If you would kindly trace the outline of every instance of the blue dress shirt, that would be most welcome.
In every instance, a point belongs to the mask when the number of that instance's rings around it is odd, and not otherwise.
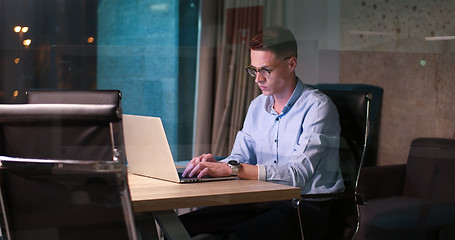
[[[304,84],[298,78],[295,90],[280,114],[273,109],[274,101],[272,96],[260,95],[251,102],[244,123],[243,129],[237,133],[236,139],[230,156],[222,161],[234,160],[258,166],[258,175],[259,180],[300,187],[302,194],[315,193],[343,192],[344,186],[339,165],[339,154],[338,150],[340,129],[339,118],[336,107],[330,99],[320,91]]]

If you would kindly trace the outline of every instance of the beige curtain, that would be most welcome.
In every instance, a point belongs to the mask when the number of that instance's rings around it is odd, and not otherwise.
[[[229,0],[223,1],[201,0],[201,35],[199,57],[199,73],[198,84],[195,135],[195,144],[194,155],[210,152],[219,156],[224,156],[228,155],[233,145],[237,132],[241,129],[250,101],[260,93],[253,78],[249,77],[244,68],[250,64],[248,42],[255,33],[263,27],[263,21],[266,25],[281,24],[283,20],[282,7],[282,1],[270,0],[266,1],[252,0],[248,1],[242,0]],[[267,13],[270,17],[265,17],[263,13]],[[275,13],[272,9],[278,10]]]

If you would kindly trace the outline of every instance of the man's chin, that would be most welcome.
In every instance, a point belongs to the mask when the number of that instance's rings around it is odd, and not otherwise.
[[[262,94],[266,96],[270,96],[273,94],[270,92],[266,91],[262,91]]]

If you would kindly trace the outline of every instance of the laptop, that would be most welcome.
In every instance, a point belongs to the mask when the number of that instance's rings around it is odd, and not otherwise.
[[[142,116],[137,115],[123,114],[122,118],[123,124],[123,128],[126,156],[128,164],[128,171],[134,174],[173,182],[182,183],[227,180],[231,180],[237,178],[232,176],[226,177],[211,177],[207,176],[202,178],[192,177],[183,178],[182,175],[184,168],[176,168],[165,133],[162,123],[160,118],[156,117]]]

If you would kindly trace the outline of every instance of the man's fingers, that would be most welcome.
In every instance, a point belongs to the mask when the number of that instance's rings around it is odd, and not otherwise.
[[[182,175],[184,177],[186,177],[188,174],[193,168],[194,164],[193,162],[189,162],[186,167]]]
[[[193,177],[195,175],[199,175],[200,171],[201,171],[206,167],[203,164],[199,163],[197,164],[196,164],[194,168],[193,168],[189,174],[189,177]]]
[[[202,171],[201,170],[197,177],[200,178],[201,178],[206,175],[207,175],[209,170],[206,166]]]

